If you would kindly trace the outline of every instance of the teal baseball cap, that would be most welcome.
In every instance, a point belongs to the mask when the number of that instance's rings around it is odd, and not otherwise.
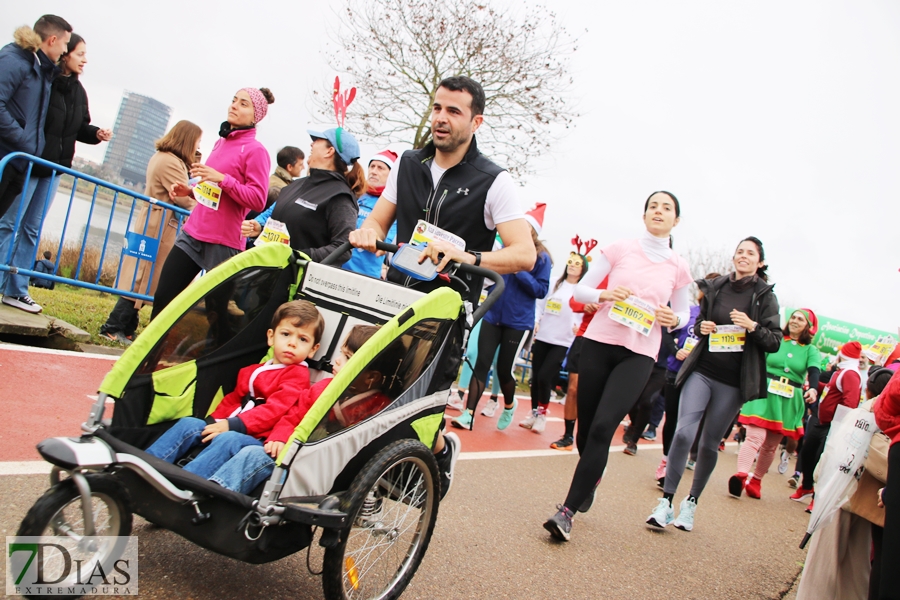
[[[308,130],[308,134],[314,139],[326,139],[337,150],[338,154],[345,163],[349,165],[354,160],[360,158],[360,150],[359,145],[355,137],[343,128],[332,128],[320,132],[318,131]]]

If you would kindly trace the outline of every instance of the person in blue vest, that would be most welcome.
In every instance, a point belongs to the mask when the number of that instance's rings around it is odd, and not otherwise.
[[[398,154],[386,148],[377,154],[369,161],[367,177],[368,186],[367,192],[358,198],[359,210],[357,224],[357,229],[361,228],[364,222],[371,212],[383,191],[389,175],[398,158]],[[343,265],[343,269],[376,278],[381,278],[384,258],[361,248],[354,248],[351,259]],[[388,243],[393,243],[396,237],[396,223],[392,223],[384,241]]]

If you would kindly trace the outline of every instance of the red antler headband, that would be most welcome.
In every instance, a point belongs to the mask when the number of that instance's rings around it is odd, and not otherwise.
[[[591,239],[584,242],[581,240],[580,236],[576,234],[575,238],[572,238],[571,243],[576,247],[577,253],[582,254],[581,248],[583,244],[585,250],[582,255],[586,256],[599,244],[595,239]]]
[[[356,97],[356,88],[352,87],[342,94],[340,90],[340,84],[339,77],[336,76],[334,84],[333,95],[333,104],[336,120],[338,126],[336,130],[336,140],[339,152],[343,152],[341,134],[346,117],[347,109]]]

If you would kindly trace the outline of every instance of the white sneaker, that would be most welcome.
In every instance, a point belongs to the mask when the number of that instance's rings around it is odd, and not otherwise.
[[[4,295],[1,302],[9,306],[14,307],[29,313],[37,314],[42,311],[42,307],[27,295],[19,297]]]
[[[779,474],[784,474],[787,470],[790,456],[786,449],[781,449],[780,462],[777,470]]]
[[[681,502],[678,517],[674,520],[673,525],[677,528],[688,532],[692,530],[694,521],[694,517],[697,505],[695,501],[693,501],[688,497]]]
[[[520,422],[518,426],[528,429],[532,429],[533,426],[536,420],[537,414],[537,410],[533,409],[530,415]]]
[[[448,400],[447,407],[448,408],[459,411],[461,412],[465,407],[462,399],[456,394],[451,394],[451,398]]]
[[[533,424],[531,430],[536,433],[541,433],[546,429],[547,414],[548,414],[546,410],[538,409],[537,414],[535,415]]]
[[[674,518],[674,510],[669,501],[665,498],[660,498],[657,506],[651,515],[647,518],[646,523],[660,528],[664,528],[673,522]]]
[[[481,415],[488,417],[492,417],[494,416],[499,405],[498,401],[491,398],[483,409],[482,408]]]

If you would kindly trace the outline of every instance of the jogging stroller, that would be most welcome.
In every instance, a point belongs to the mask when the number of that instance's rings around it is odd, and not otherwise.
[[[469,330],[502,292],[502,279],[490,270],[459,264],[455,269],[495,281],[494,290],[476,312],[451,286],[427,294],[325,265],[350,248],[346,244],[320,265],[283,244],[269,243],[237,255],[194,282],[157,316],[118,360],[103,381],[80,438],[48,438],[37,446],[42,457],[52,464],[51,487],[31,508],[17,532],[21,536],[68,535],[88,556],[83,572],[96,563],[107,567],[118,551],[114,544],[97,543],[92,536],[129,536],[133,513],[214,552],[253,564],[275,561],[310,546],[317,526],[323,530],[319,543],[325,548],[322,577],[325,598],[397,598],[412,578],[427,549],[437,517],[441,485],[432,451]],[[268,359],[265,335],[275,309],[290,298],[313,301],[325,318],[326,326],[318,353],[307,360],[313,381],[331,372],[331,361],[349,328],[358,323],[380,324],[381,328],[355,353],[306,414],[279,455],[273,475],[250,495],[235,493],[142,451],[181,416],[206,417],[234,386],[239,368]],[[385,376],[382,391],[391,401],[368,414],[365,406],[341,413],[343,404],[352,400],[352,382],[375,362]],[[104,419],[105,405],[115,403],[111,419]],[[397,251],[396,246],[378,245],[382,250]]]

